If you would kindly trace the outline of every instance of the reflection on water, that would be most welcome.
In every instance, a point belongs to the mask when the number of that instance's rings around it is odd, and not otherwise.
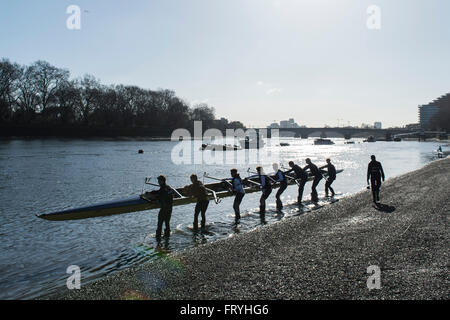
[[[259,194],[246,194],[241,206],[242,216],[240,224],[234,224],[233,198],[226,198],[218,205],[211,203],[207,212],[207,232],[194,232],[192,228],[194,204],[174,208],[171,223],[173,230],[170,239],[164,239],[159,245],[154,238],[158,211],[141,212],[86,220],[62,222],[51,222],[38,219],[35,214],[49,212],[137,195],[142,192],[144,177],[165,174],[171,186],[182,186],[189,183],[189,174],[196,173],[201,177],[205,171],[216,177],[227,177],[231,168],[236,166],[244,178],[249,165],[173,165],[169,157],[174,142],[56,140],[0,140],[0,299],[32,298],[48,294],[65,285],[67,277],[66,270],[69,265],[79,265],[82,271],[82,284],[125,268],[165,256],[169,252],[196,246],[249,231],[299,214],[297,206],[288,204],[295,202],[297,190],[293,185],[283,193],[284,211],[280,214],[275,211],[275,191],[267,201],[267,214],[259,216]],[[375,154],[382,163],[388,178],[416,169],[436,158],[437,143],[393,142],[362,143],[358,139],[354,145],[344,144],[344,139],[333,139],[337,144],[329,146],[314,146],[311,139],[304,140],[291,138],[285,139],[291,146],[279,148],[281,161],[286,165],[289,160],[299,161],[303,165],[306,157],[323,166],[327,157],[331,158],[337,169],[345,169],[333,185],[340,198],[365,188],[366,167],[371,154]],[[261,163],[270,173],[271,161],[262,159]],[[324,197],[323,180],[318,187],[320,197]],[[306,185],[304,197],[309,197],[310,184]],[[137,154],[138,149],[144,149],[144,154]]]

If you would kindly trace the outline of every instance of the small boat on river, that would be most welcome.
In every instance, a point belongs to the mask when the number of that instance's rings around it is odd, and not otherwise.
[[[319,139],[314,140],[314,144],[317,145],[332,145],[335,143],[332,140],[328,139],[319,138]]]

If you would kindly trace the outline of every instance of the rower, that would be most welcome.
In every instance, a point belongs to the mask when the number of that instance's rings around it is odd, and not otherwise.
[[[233,208],[235,212],[235,219],[237,223],[241,218],[240,213],[240,205],[244,196],[245,196],[245,191],[243,187],[242,180],[239,175],[237,169],[231,169],[230,173],[232,177],[231,180],[232,191],[235,195],[234,203],[233,204]]]
[[[371,161],[368,166],[367,175],[367,183],[369,186],[369,178],[370,180],[373,198],[373,202],[376,204],[380,199],[379,195],[381,184],[381,180],[385,181],[385,177],[383,169],[381,163],[377,161],[375,155],[371,155]]]
[[[198,180],[198,176],[196,174],[192,174],[190,177],[192,184],[189,186],[185,187],[186,192],[189,196],[194,197],[198,200],[197,201],[194,212],[194,217],[193,228],[196,232],[198,229],[198,217],[201,212],[201,230],[204,231],[206,222],[206,213],[209,203],[208,194],[207,190],[203,184]]]
[[[290,161],[288,165],[292,168],[290,170],[285,172],[285,174],[289,174],[290,172],[294,172],[295,174],[295,178],[300,181],[298,181],[298,205],[302,205],[302,199],[304,188],[305,185],[308,179],[308,175],[307,174],[301,167],[297,165],[292,161]]]
[[[327,198],[328,196],[328,190],[332,191],[331,192],[331,197],[334,197],[335,193],[331,185],[334,181],[336,178],[336,170],[334,165],[332,164],[330,159],[326,159],[327,165],[325,165],[319,168],[320,169],[328,168],[327,169],[327,173],[328,175],[327,180],[325,184],[325,192]]]
[[[260,166],[256,168],[258,175],[260,186],[262,190],[262,194],[260,200],[260,214],[264,214],[265,212],[266,206],[266,202],[265,202],[271,193],[272,191],[272,187],[270,183],[269,179],[265,173],[264,175],[263,168]]]
[[[286,177],[284,173],[280,170],[277,163],[273,163],[273,169],[276,173],[274,178],[276,182],[280,183],[280,187],[276,194],[276,202],[277,210],[280,211],[282,210],[283,206],[282,202],[280,198],[282,193],[286,190],[287,186],[288,186]]]
[[[320,181],[323,177],[321,172],[316,165],[311,162],[310,157],[306,159],[307,166],[306,166],[302,169],[305,170],[305,171],[309,169],[311,173],[314,178],[311,190],[312,190],[311,197],[312,201],[317,203],[318,201],[318,196],[316,188]]]
[[[162,226],[164,222],[165,228],[164,234],[165,238],[170,236],[170,221],[172,212],[173,200],[173,190],[166,183],[166,177],[162,175],[157,178],[160,189],[150,192],[154,195],[157,195],[161,206],[158,216],[158,221],[156,233],[156,238],[158,242],[161,240]]]

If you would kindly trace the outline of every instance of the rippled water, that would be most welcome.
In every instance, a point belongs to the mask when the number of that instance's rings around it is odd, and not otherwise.
[[[137,195],[142,191],[144,177],[165,174],[172,186],[183,186],[189,183],[189,175],[194,172],[202,176],[205,171],[214,176],[228,177],[230,167],[237,167],[245,178],[248,165],[173,165],[170,155],[174,142],[59,140],[22,140],[0,141],[0,299],[31,298],[47,295],[64,286],[67,278],[66,269],[71,265],[81,266],[82,284],[130,266],[157,258],[161,251],[155,249],[154,233],[156,228],[157,210],[77,221],[51,222],[36,218],[35,214],[49,212]],[[343,139],[333,139],[337,144],[330,146],[314,146],[311,139],[306,140],[286,138],[290,146],[280,148],[282,162],[286,165],[289,160],[300,160],[303,166],[305,157],[309,157],[317,164],[324,165],[326,157],[330,157],[337,168],[345,170],[333,185],[340,197],[362,190],[365,186],[366,167],[371,154],[375,154],[382,163],[388,178],[416,169],[436,158],[432,151],[437,149],[439,143],[399,142],[362,143],[357,139],[355,145],[345,145]],[[196,234],[192,232],[193,204],[174,208],[171,222],[173,234],[162,250],[173,251],[199,245],[259,227],[263,224],[258,213],[259,193],[247,194],[241,206],[243,217],[240,226],[233,226],[232,198],[224,199],[218,206],[211,202],[207,214],[208,233]],[[288,206],[283,214],[267,212],[265,224],[291,217],[295,210]],[[296,197],[297,188],[291,185],[284,194],[284,203],[293,202]],[[274,192],[267,203],[269,208],[275,208]],[[270,173],[271,163],[263,159],[262,163]],[[304,197],[309,197],[310,184],[306,185]],[[324,195],[322,181],[319,187],[319,197]],[[146,153],[138,154],[138,149],[143,149]]]

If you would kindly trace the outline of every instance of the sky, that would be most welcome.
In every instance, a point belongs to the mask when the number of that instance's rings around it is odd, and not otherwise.
[[[37,60],[45,60],[56,66],[70,70],[73,77],[92,74],[106,84],[127,84],[155,90],[161,88],[174,90],[179,97],[192,104],[204,102],[215,108],[217,116],[241,121],[248,126],[266,126],[272,122],[293,118],[301,125],[316,126],[358,125],[380,121],[384,127],[399,126],[417,122],[417,108],[450,91],[450,0],[167,0],[38,0],[1,0],[0,23],[0,57],[22,64],[29,64]],[[67,29],[67,8],[76,4],[81,10],[81,30]],[[367,9],[372,5],[379,7],[379,15]],[[379,29],[368,28],[368,19],[372,26],[379,24]]]

